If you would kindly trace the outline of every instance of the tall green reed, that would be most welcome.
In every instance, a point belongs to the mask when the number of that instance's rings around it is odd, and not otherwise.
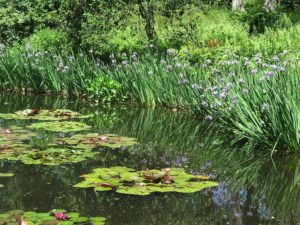
[[[13,50],[2,52],[0,59],[0,84],[2,89],[31,89],[36,92],[45,92],[77,94],[90,94],[90,86],[92,82],[97,82],[97,77],[104,77],[118,82],[121,86],[119,95],[124,96],[141,105],[153,107],[157,105],[173,108],[179,108],[206,119],[219,125],[237,136],[239,140],[251,141],[267,147],[272,155],[277,152],[296,152],[300,151],[298,111],[300,95],[299,91],[300,79],[298,75],[300,71],[298,60],[290,56],[289,52],[285,50],[281,53],[270,58],[264,58],[261,53],[249,58],[245,58],[228,51],[217,62],[209,59],[192,65],[179,59],[174,50],[168,49],[166,58],[160,58],[153,55],[140,59],[136,53],[129,55],[127,60],[119,61],[112,55],[110,66],[103,63],[89,55],[83,54],[56,54],[28,49],[24,52]]]

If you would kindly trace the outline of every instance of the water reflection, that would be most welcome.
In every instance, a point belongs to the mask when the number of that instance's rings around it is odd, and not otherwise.
[[[93,126],[93,131],[103,133],[113,133],[137,138],[140,144],[134,147],[112,150],[103,148],[98,156],[79,164],[52,167],[39,165],[35,166],[26,166],[19,162],[2,161],[0,165],[1,172],[14,172],[16,177],[0,180],[6,186],[0,190],[0,211],[16,209],[47,211],[53,208],[62,208],[94,216],[99,214],[108,218],[108,224],[176,224],[181,225],[202,224],[296,224],[300,222],[299,216],[300,209],[299,202],[300,162],[298,156],[283,157],[271,160],[268,156],[261,155],[257,156],[241,148],[254,148],[250,146],[239,146],[231,144],[232,137],[226,134],[210,125],[182,113],[163,110],[142,109],[110,106],[92,106],[79,100],[54,99],[45,97],[28,97],[11,95],[0,96],[1,111],[6,113],[29,108],[67,108],[86,114],[91,112],[96,113],[96,117],[85,121]],[[91,190],[76,189],[71,186],[81,181],[79,175],[90,172],[94,167],[110,167],[112,166],[127,166],[138,170],[167,167],[184,167],[190,172],[196,174],[206,174],[221,182],[220,187],[193,194],[152,194],[148,196],[129,196],[108,192],[95,192]],[[31,121],[1,121],[0,126],[5,127],[16,123],[23,127]],[[54,139],[53,134],[42,133],[37,144],[41,146],[43,141]]]

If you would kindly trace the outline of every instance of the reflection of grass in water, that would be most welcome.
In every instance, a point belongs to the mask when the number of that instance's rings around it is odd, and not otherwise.
[[[295,218],[292,216],[296,213],[300,214],[300,205],[299,201],[300,197],[300,163],[299,156],[292,156],[284,158],[272,159],[264,155],[254,155],[251,153],[246,153],[240,149],[242,147],[234,147],[241,152],[237,154],[233,146],[229,144],[225,149],[222,145],[219,149],[215,149],[207,152],[207,157],[212,160],[214,167],[222,169],[225,168],[226,172],[225,178],[220,174],[219,179],[225,179],[232,176],[228,187],[230,190],[231,196],[236,203],[233,208],[238,206],[241,200],[240,197],[241,190],[246,190],[245,206],[242,210],[245,216],[249,210],[250,205],[257,206],[256,211],[262,219],[271,219],[268,217],[273,216],[277,219],[281,219],[290,224]],[[252,148],[252,146],[246,146],[243,148]]]

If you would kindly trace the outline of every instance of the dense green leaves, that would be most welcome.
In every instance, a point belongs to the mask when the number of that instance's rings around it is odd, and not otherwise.
[[[102,147],[117,148],[131,146],[137,144],[137,140],[135,138],[125,137],[120,136],[113,134],[106,134],[91,133],[87,134],[81,134],[73,135],[72,137],[68,138],[64,138],[58,139],[58,144],[64,145],[68,145],[74,148],[84,148],[82,149],[91,148]]]
[[[186,173],[184,169],[176,168],[168,168],[160,170],[153,170],[139,171],[135,172],[133,169],[122,167],[114,167],[110,168],[102,168],[94,169],[93,173],[81,176],[86,180],[73,186],[79,188],[93,188],[97,191],[108,191],[113,190],[119,193],[137,195],[148,195],[154,192],[168,192],[189,193],[193,193],[201,190],[205,188],[217,186],[217,183],[209,181],[202,181],[196,176]]]
[[[92,127],[82,122],[66,121],[60,121],[58,122],[48,122],[34,123],[29,126],[28,127],[28,128],[33,129],[40,129],[55,132],[61,132],[65,133],[82,131],[87,130],[88,130]]]
[[[64,210],[59,209],[57,210],[53,210],[48,213],[42,213],[33,211],[29,211],[25,212],[21,210],[15,210],[7,212],[0,214],[0,224],[14,224],[17,222],[22,223],[20,222],[24,222],[30,225],[75,225],[73,224],[80,225],[86,224],[97,225],[104,225],[106,219],[103,217],[83,217],[78,214],[80,213],[71,212],[69,213]],[[69,217],[65,220],[56,218],[55,214],[53,213],[58,212],[63,213]]]
[[[0,118],[7,119],[5,120],[14,119],[20,120],[25,119],[41,120],[44,121],[51,120],[55,121],[71,119],[84,119],[92,117],[94,115],[81,115],[80,113],[71,111],[72,110],[64,109],[43,110],[41,109],[25,109],[25,110],[7,114],[0,113]]]

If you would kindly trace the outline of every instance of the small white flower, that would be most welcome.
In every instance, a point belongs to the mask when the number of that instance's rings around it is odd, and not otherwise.
[[[270,105],[267,103],[263,103],[262,108],[262,110],[266,111],[270,109]]]
[[[208,115],[204,118],[207,120],[212,121],[213,119],[214,118],[210,115]]]

